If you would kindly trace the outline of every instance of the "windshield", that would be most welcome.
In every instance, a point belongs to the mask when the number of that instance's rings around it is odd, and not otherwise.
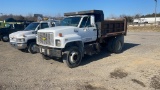
[[[26,31],[31,30],[35,30],[39,24],[40,23],[32,23],[28,25],[24,30]]]
[[[76,26],[74,27],[78,26],[78,25],[80,21],[81,17],[67,17],[69,18],[64,18],[61,22],[61,26]]]

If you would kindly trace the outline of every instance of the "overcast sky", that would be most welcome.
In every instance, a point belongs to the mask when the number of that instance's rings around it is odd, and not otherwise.
[[[59,13],[62,15],[66,12],[80,11],[87,10],[92,10],[94,9],[103,10],[106,18],[112,15],[117,16],[124,14],[128,15],[132,15],[139,14],[144,15],[150,13],[154,13],[155,7],[155,0],[1,0],[0,3],[0,13],[9,14],[25,15],[32,14],[40,14],[52,16],[56,15]],[[160,13],[160,0],[158,2],[157,8],[157,12]]]

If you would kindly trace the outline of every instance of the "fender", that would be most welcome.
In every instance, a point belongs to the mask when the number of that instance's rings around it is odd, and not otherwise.
[[[29,39],[27,42],[27,46],[32,42],[36,42],[36,39]]]
[[[63,42],[62,46],[64,49],[67,45],[71,45],[68,43],[73,43],[71,44],[75,43],[73,44],[77,43],[82,45],[83,48],[84,45],[82,41],[81,36],[80,36],[76,34],[71,34],[69,35],[65,35],[64,38],[64,44]]]

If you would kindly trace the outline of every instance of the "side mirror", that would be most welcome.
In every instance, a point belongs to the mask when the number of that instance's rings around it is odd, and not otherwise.
[[[94,15],[91,15],[91,26],[94,27],[95,25],[95,19]]]
[[[37,31],[33,31],[32,34],[37,34]]]
[[[54,22],[51,26],[51,27],[55,27],[55,26]]]
[[[13,24],[9,24],[9,28],[11,29],[15,29],[15,25]]]

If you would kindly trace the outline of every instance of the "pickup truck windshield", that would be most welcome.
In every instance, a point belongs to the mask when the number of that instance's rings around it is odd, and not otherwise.
[[[77,27],[80,21],[81,17],[67,17],[69,18],[64,18],[61,22],[61,26],[73,26]]]
[[[40,23],[32,23],[28,25],[24,30],[24,31],[35,30],[39,24]]]

